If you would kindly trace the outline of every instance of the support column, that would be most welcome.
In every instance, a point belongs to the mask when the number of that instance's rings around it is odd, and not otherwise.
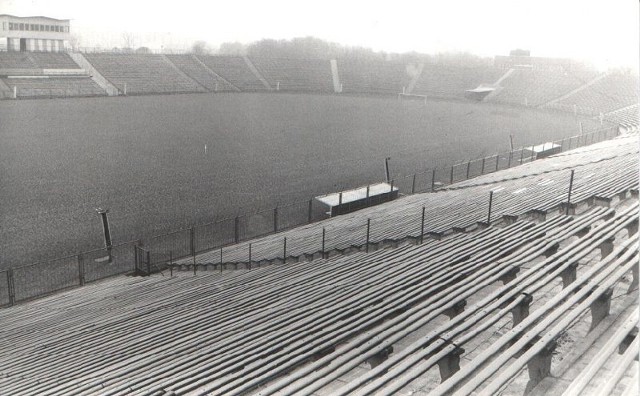
[[[529,377],[529,381],[526,386],[525,393],[526,394],[532,390],[539,382],[550,375],[551,362],[554,349],[557,345],[556,341],[552,341],[542,350],[527,363]]]
[[[559,244],[557,243],[547,249],[543,254],[544,258],[548,258],[553,255],[556,254],[559,248]]]
[[[516,215],[503,215],[502,217],[504,225],[511,225],[518,221],[518,216]]]
[[[390,354],[393,353],[393,348],[392,346],[388,346],[374,355],[366,359],[366,363],[369,364],[370,368],[372,369],[376,367],[382,363],[387,360]]]
[[[577,269],[578,263],[571,263],[566,269],[562,271],[560,275],[563,283],[563,289],[567,287],[576,280],[577,274]]]
[[[462,300],[456,303],[451,307],[446,309],[443,313],[443,314],[447,316],[451,319],[464,311],[464,307],[466,306],[466,300]]]
[[[638,226],[639,224],[638,219],[636,219],[625,227],[628,233],[628,237],[630,237],[634,235],[638,232]]]
[[[456,348],[447,355],[438,361],[438,365],[440,373],[441,379],[441,383],[448,379],[460,370],[460,356],[466,351],[462,348],[454,345]]]
[[[504,274],[500,277],[500,281],[505,285],[510,282],[516,279],[518,272],[519,274],[520,268],[518,267],[512,267],[508,272]]]
[[[511,312],[512,314],[512,322],[513,320],[512,328],[516,326],[526,318],[527,318],[529,314],[529,310],[531,303],[533,300],[533,296],[529,294],[524,293],[525,297],[522,302],[513,308]]]
[[[590,307],[592,320],[590,330],[592,330],[608,315],[610,310],[611,298],[613,291],[612,288],[608,289],[592,303]]]
[[[603,259],[607,256],[613,251],[615,238],[613,237],[612,237],[602,242],[599,247],[601,254],[601,259]]]

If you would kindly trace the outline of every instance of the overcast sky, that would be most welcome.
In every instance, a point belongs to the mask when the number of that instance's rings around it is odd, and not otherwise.
[[[362,46],[389,52],[416,51],[426,53],[446,51],[467,51],[484,56],[508,53],[510,49],[519,48],[530,49],[533,56],[567,57],[588,60],[601,68],[621,66],[638,67],[639,39],[639,17],[638,0],[508,0],[364,1],[330,0],[314,1],[290,0],[250,1],[246,0],[206,1],[184,0],[179,1],[91,0],[0,0],[0,12],[19,16],[42,15],[72,20],[72,30],[80,35],[82,46],[123,46],[122,32],[130,32],[136,34],[136,45],[154,48],[188,46],[195,40],[204,40],[215,46],[227,41],[251,42],[263,38],[284,39],[303,36],[313,36],[347,45]]]

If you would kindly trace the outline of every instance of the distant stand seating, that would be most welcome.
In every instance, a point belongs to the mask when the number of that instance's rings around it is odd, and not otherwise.
[[[162,55],[144,54],[129,54],[89,53],[84,55],[102,75],[119,89],[129,94],[174,93],[205,92],[205,90],[194,81],[182,75],[174,69]]]
[[[199,59],[217,74],[224,78],[242,91],[265,91],[267,89],[255,74],[250,70],[245,61],[241,56],[198,56]]]
[[[210,71],[191,54],[183,54],[179,55],[167,55],[167,58],[171,60],[181,71],[207,89],[212,92],[229,91],[235,91],[236,89],[222,79],[218,77]]]
[[[6,86],[10,88],[10,95],[13,95],[13,89],[16,88],[16,96],[19,98],[37,98],[60,97],[104,96],[107,93],[88,77],[84,77],[60,77],[38,78],[3,78],[2,80]]]
[[[35,52],[26,53],[33,61],[37,66],[38,68],[47,69],[76,69],[80,68],[67,53],[62,53]]]
[[[37,69],[38,67],[31,57],[29,57],[27,53],[21,52],[0,52],[0,69]]]
[[[359,61],[344,59],[338,59],[337,61],[340,79],[342,86],[342,92],[347,93],[382,94],[391,94],[395,95],[403,91],[403,87],[407,87],[413,78],[407,71],[407,64],[403,62],[363,60]]]
[[[316,59],[250,58],[253,64],[274,89],[278,89],[282,91],[319,92],[333,92],[333,88],[330,61],[322,59]]]
[[[638,77],[632,74],[620,73],[611,73],[587,87],[559,101],[555,107],[565,110],[569,110],[573,108],[579,113],[595,115],[609,112],[638,103],[638,96],[637,92],[638,82]]]
[[[611,122],[622,126],[626,128],[637,128],[640,123],[640,118],[639,114],[640,110],[638,103],[613,112],[604,115],[604,119]]]
[[[480,66],[476,67],[462,67],[426,64],[420,77],[417,81],[412,93],[443,98],[464,98],[466,90],[475,88],[482,84],[492,84],[499,79],[504,72],[496,68]]]
[[[502,88],[498,92],[491,100],[496,102],[532,106],[539,106],[558,98],[579,87],[590,81],[598,75],[594,72],[586,71],[572,71],[568,72],[540,69],[514,69],[513,73],[500,84]]]

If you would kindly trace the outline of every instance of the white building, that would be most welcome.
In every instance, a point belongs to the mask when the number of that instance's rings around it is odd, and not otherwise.
[[[0,14],[0,50],[11,51],[33,51],[56,52],[63,51],[68,44],[70,33],[70,23],[68,19],[56,19],[42,16],[20,17],[4,14]]]

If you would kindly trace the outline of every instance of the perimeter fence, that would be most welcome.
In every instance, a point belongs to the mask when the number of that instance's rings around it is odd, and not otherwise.
[[[174,261],[191,257],[196,265],[196,255],[228,246],[324,219],[329,216],[311,199],[278,206],[272,209],[258,211],[157,235],[144,241],[132,241],[64,257],[0,271],[0,306],[12,305],[17,302],[27,300],[113,276],[127,273],[146,275],[174,265]],[[534,146],[529,146],[455,164],[451,166],[435,168],[396,178],[391,183],[404,195],[437,191],[447,185],[533,161],[538,157],[537,153],[551,150],[554,154],[613,138],[619,134],[619,127],[611,127]],[[283,255],[297,243],[305,245],[308,241],[285,240],[277,242],[282,245]],[[272,249],[258,241],[249,248],[248,257],[251,263],[251,249]],[[321,243],[324,251],[324,234],[314,242]],[[221,256],[220,269],[224,260]]]

